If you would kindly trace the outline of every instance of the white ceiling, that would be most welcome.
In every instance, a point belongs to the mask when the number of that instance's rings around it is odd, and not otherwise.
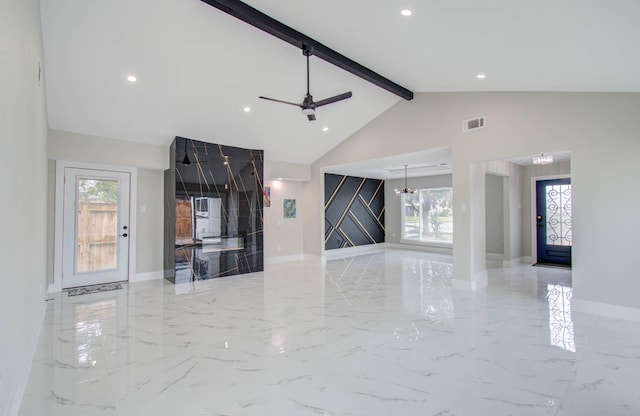
[[[404,178],[405,174],[405,165],[407,165],[407,169],[406,173],[407,177],[416,177],[447,174],[452,173],[451,158],[451,148],[438,148],[407,154],[395,155],[379,159],[374,159],[346,164],[330,166],[325,168],[325,172],[337,174],[347,174],[352,176],[379,179],[395,179]]]
[[[317,58],[311,60],[311,92],[317,100],[351,90],[354,98],[317,109],[317,121],[309,122],[295,107],[259,100],[259,94],[300,103],[305,91],[305,61],[301,51],[198,0],[113,0],[100,2],[83,0],[41,0],[49,124],[50,128],[167,146],[176,135],[217,143],[264,149],[267,159],[309,164],[397,102],[399,98]],[[419,1],[415,0],[351,1],[247,0],[249,4],[414,92],[464,91],[640,91],[640,23],[640,0],[599,1],[595,0],[535,1],[479,0]],[[411,8],[415,14],[407,18],[399,15],[402,8]],[[137,75],[138,83],[130,85],[125,78],[130,73]],[[477,80],[476,73],[486,73],[487,79]],[[389,170],[404,163],[388,162]],[[253,109],[248,114],[242,110],[246,105]]]

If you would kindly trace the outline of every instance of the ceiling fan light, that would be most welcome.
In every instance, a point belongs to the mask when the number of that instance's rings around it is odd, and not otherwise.
[[[315,110],[312,108],[303,108],[302,111],[303,114],[306,115],[311,115],[315,114]]]

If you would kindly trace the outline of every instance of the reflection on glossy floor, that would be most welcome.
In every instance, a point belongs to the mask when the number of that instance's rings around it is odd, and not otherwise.
[[[523,266],[507,270],[489,269],[489,287],[476,293],[451,289],[451,263],[445,258],[413,252],[389,250],[383,253],[327,261],[326,267],[315,261],[268,265],[264,272],[174,286],[160,281],[131,284],[118,291],[67,298],[64,294],[51,301],[20,415],[369,415],[640,415],[640,399],[637,377],[640,372],[640,324],[571,312],[571,271]]]

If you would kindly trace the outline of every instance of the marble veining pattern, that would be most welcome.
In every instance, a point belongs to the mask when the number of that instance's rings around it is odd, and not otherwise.
[[[389,249],[385,252],[322,262],[309,260],[269,265],[260,273],[174,285],[162,280],[125,285],[123,290],[68,298],[59,294],[49,305],[20,415],[35,415],[341,415],[640,415],[640,391],[636,385],[640,367],[640,324],[571,312],[571,271],[521,266],[510,269],[489,269],[489,287],[475,293],[451,289],[452,265],[447,257]]]

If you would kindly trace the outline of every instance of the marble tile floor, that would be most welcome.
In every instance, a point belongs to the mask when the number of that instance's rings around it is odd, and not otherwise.
[[[571,312],[571,271],[529,266],[489,270],[489,287],[474,293],[451,288],[451,258],[410,251],[389,250],[379,253],[326,261],[303,261],[270,265],[262,272],[179,285],[156,281],[125,285],[123,290],[72,297],[59,295],[50,301],[20,415],[84,415],[261,415],[441,415],[640,415],[640,323]]]

